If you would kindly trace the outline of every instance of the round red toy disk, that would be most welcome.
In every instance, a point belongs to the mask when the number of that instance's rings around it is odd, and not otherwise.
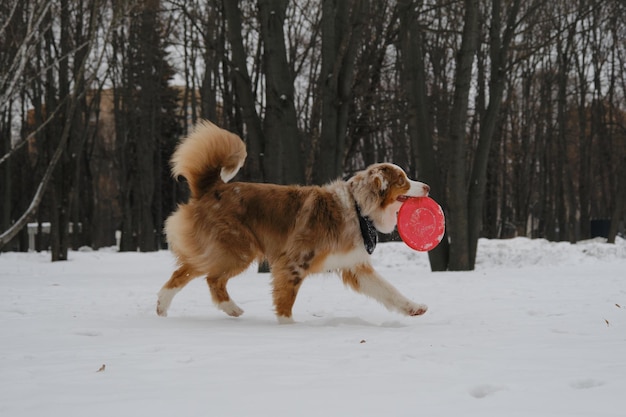
[[[420,251],[430,251],[438,245],[444,236],[445,228],[445,219],[443,211],[436,201],[428,197],[413,197],[405,201],[402,205],[398,213],[397,226],[400,237],[410,248]]]

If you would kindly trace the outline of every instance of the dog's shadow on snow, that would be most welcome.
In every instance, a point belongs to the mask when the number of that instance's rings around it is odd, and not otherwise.
[[[329,317],[327,318],[322,318],[315,320],[309,320],[302,322],[297,322],[294,324],[312,327],[339,327],[343,326],[350,327],[355,327],[359,326],[366,327],[393,328],[401,328],[408,327],[407,324],[396,321],[390,321],[379,323],[372,322],[358,317]]]
[[[165,320],[169,322],[175,322],[177,327],[183,325],[194,327],[198,325],[232,326],[234,328],[242,326],[252,327],[295,328],[309,328],[360,327],[387,328],[403,328],[410,327],[410,325],[399,321],[387,321],[379,323],[363,319],[359,317],[340,316],[324,317],[315,316],[308,318],[303,317],[290,324],[279,324],[274,317],[242,317],[238,318],[226,317],[210,317],[189,315],[191,316],[181,316],[169,317]]]

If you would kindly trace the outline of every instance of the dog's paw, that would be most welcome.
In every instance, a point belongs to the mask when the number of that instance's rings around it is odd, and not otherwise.
[[[157,315],[163,317],[167,317],[167,309],[163,308],[160,301],[157,301],[157,305],[156,309]]]
[[[166,317],[173,298],[180,289],[163,288],[158,292],[156,312],[159,316]]]
[[[295,322],[292,317],[281,316],[277,316],[277,320],[279,324],[283,325],[284,324],[294,324]]]
[[[244,313],[244,310],[239,307],[231,300],[219,303],[218,308],[223,311],[230,316],[234,317],[238,317]]]
[[[417,316],[422,315],[427,312],[428,308],[426,305],[420,304],[412,304],[408,306],[408,307],[405,311],[407,315],[412,316]]]

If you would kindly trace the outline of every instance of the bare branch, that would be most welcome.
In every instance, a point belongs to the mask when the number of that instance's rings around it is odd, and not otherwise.
[[[44,30],[41,25],[52,3],[45,0],[43,0],[32,9],[28,19],[28,27],[26,31],[26,37],[20,45],[15,57],[9,66],[8,70],[5,72],[6,78],[0,80],[0,107],[5,105],[14,94],[18,86],[18,83],[23,74],[27,64],[31,59],[40,34],[40,30]],[[36,8],[40,5],[41,9]]]
[[[34,132],[32,132],[18,142],[4,155],[0,159],[0,165],[1,165],[33,138],[48,124],[53,120],[56,115],[60,110],[65,102],[67,101],[68,97],[65,97],[59,104],[53,112],[47,116],[46,120],[40,125],[37,128]]]
[[[66,148],[67,143],[70,135],[71,121],[74,116],[78,101],[83,98],[86,93],[85,89],[78,91],[75,87],[68,97],[63,98],[70,101],[70,106],[67,112],[62,133],[61,138],[44,174],[31,201],[30,205],[15,223],[0,235],[0,248],[9,243],[30,220],[34,215],[39,206],[57,165]],[[88,58],[89,54],[87,52],[84,59],[80,64],[80,68],[76,77],[78,79],[83,78],[86,71]],[[115,23],[111,21],[104,38],[108,39]],[[85,85],[90,85],[95,79],[97,74],[95,71],[86,81]],[[103,48],[97,60],[98,66],[102,61],[106,48]],[[88,45],[89,50],[94,46],[95,40],[93,35]],[[90,21],[90,27],[95,33],[95,28],[98,22]],[[96,20],[96,12],[91,17]]]

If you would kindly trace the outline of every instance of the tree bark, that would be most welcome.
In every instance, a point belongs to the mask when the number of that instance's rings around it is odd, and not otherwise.
[[[232,53],[232,72],[234,88],[241,110],[243,121],[246,127],[246,134],[243,138],[246,140],[248,156],[244,169],[247,178],[253,181],[261,182],[265,179],[264,170],[264,145],[265,139],[261,120],[257,112],[251,81],[247,66],[242,34],[241,14],[237,1],[223,0],[225,18],[227,22],[227,31]]]
[[[322,0],[322,56],[320,76],[318,81],[321,92],[321,133],[318,145],[318,153],[314,167],[313,176],[315,183],[322,184],[337,178],[342,174],[346,142],[346,134],[348,122],[348,111],[351,103],[352,89],[354,78],[357,49],[360,43],[363,13],[365,0],[346,1],[340,0]]]
[[[626,186],[625,182],[626,174],[626,156],[622,159],[620,167],[618,170],[619,175],[617,181],[617,191],[614,197],[614,207],[611,213],[611,219],[607,241],[609,243],[615,244],[619,223],[626,218]]]
[[[475,0],[465,0],[464,22],[461,45],[457,56],[454,93],[451,115],[449,135],[452,164],[449,173],[449,223],[448,233],[451,239],[449,265],[449,270],[469,270],[471,266],[469,244],[469,228],[467,156],[467,133],[466,126],[472,74],[472,68],[478,43],[478,22],[479,2]]]
[[[266,105],[264,123],[265,142],[264,151],[264,165],[265,179],[272,183],[295,184],[303,184],[305,179],[304,161],[294,102],[294,78],[287,59],[283,26],[288,2],[284,0],[259,0],[259,17],[261,25],[261,38],[264,48],[263,62],[266,86],[265,97]]]
[[[424,53],[422,49],[422,35],[416,10],[416,2],[412,0],[399,1],[400,31],[401,36],[400,43],[402,57],[401,78],[405,87],[405,97],[408,102],[407,120],[409,135],[411,142],[411,154],[415,171],[420,173],[420,179],[431,186],[431,197],[437,201],[446,209],[445,194],[437,161],[433,139],[429,125],[429,105],[426,90],[426,78],[424,66]],[[432,271],[445,271],[448,266],[449,246],[446,234],[440,244],[433,250],[428,253]]]
[[[11,216],[13,207],[12,190],[12,182],[13,176],[12,167],[12,163],[9,159],[6,163],[0,165],[0,198],[3,203],[0,206],[0,230],[7,230],[11,224]],[[0,113],[0,156],[8,153],[11,148],[11,121],[12,106],[10,105]],[[3,247],[0,244],[0,249]]]
[[[483,208],[486,196],[487,169],[492,141],[501,112],[501,108],[506,79],[507,57],[511,41],[513,37],[521,0],[514,0],[511,4],[506,27],[503,34],[501,34],[501,0],[492,0],[492,11],[490,37],[491,76],[489,82],[489,103],[481,120],[479,138],[469,182],[468,203],[468,241],[469,269],[474,269],[478,242],[482,228],[483,214]]]

